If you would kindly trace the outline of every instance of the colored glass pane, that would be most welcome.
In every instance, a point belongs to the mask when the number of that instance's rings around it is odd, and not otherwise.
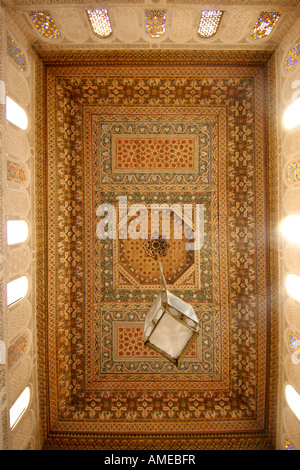
[[[87,10],[88,16],[95,34],[103,38],[108,37],[112,32],[112,30],[110,22],[108,13],[106,9],[97,9],[95,10]]]
[[[300,362],[300,341],[298,337],[294,334],[293,333],[289,333],[288,336],[288,344],[292,354],[291,359],[294,364],[298,365]]]
[[[287,71],[291,70],[294,66],[300,59],[300,37],[299,39],[293,46],[290,50],[286,57],[284,65],[286,71]]]
[[[30,12],[30,17],[37,29],[40,35],[46,38],[51,39],[55,39],[59,37],[60,33],[57,27],[54,22],[54,21],[49,12],[32,12],[31,14]]]
[[[27,349],[28,343],[28,338],[26,334],[24,334],[19,338],[17,339],[13,345],[9,347],[8,352],[8,367],[11,368],[25,353]]]
[[[287,171],[287,179],[288,183],[294,183],[300,181],[300,161],[295,161],[288,166]]]
[[[290,349],[293,353],[295,351],[299,348],[300,343],[299,338],[295,335],[291,333],[289,333],[288,338],[288,342]]]
[[[285,440],[284,445],[285,449],[288,450],[295,450],[295,446],[288,440]]]
[[[279,12],[275,12],[272,11],[268,12],[262,12],[253,28],[250,35],[256,39],[259,39],[268,36],[273,30],[280,17],[281,13]]]
[[[30,441],[24,449],[25,450],[32,450],[33,448],[33,443],[31,442]]]
[[[147,35],[153,38],[157,38],[162,36],[165,32],[166,12],[165,10],[145,10],[145,30]]]
[[[208,38],[216,34],[219,25],[223,14],[223,12],[219,10],[204,10],[202,13],[198,29],[198,35],[203,38]]]
[[[23,184],[26,182],[27,178],[26,172],[24,167],[22,164],[16,163],[12,161],[7,161],[7,180],[18,184]]]
[[[27,65],[25,57],[23,52],[17,45],[13,39],[8,35],[7,36],[7,52],[8,56],[12,59],[21,70],[24,71],[27,69]]]

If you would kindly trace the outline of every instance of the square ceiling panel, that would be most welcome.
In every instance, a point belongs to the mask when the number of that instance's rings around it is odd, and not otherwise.
[[[45,125],[37,129],[37,180],[40,190],[37,195],[38,237],[38,295],[41,409],[45,448],[138,449],[271,448],[274,443],[277,322],[275,289],[277,284],[275,219],[277,191],[276,182],[276,144],[273,58],[270,52],[122,52],[40,53],[37,69],[37,111]],[[178,368],[143,345],[142,336],[145,318],[160,289],[159,265],[146,253],[145,240],[152,238],[151,223],[157,213],[169,215],[168,249],[161,260],[170,292],[192,305],[200,320],[200,333]],[[203,242],[198,250],[186,249],[194,230],[197,207],[203,208]],[[112,213],[111,236],[101,240],[97,234],[106,206]],[[178,238],[185,207],[191,208],[190,233]],[[141,226],[146,227],[141,239]]]

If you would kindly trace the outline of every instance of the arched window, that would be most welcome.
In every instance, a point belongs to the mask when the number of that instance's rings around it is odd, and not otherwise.
[[[22,71],[26,71],[27,67],[27,65],[25,57],[23,51],[19,48],[15,42],[10,36],[11,35],[7,35],[7,53],[8,55]]]
[[[284,113],[283,122],[286,129],[289,130],[295,127],[300,124],[300,98],[298,98],[292,103],[287,107]]]
[[[288,164],[287,171],[287,181],[289,184],[294,183],[296,183],[300,181],[300,161],[298,160],[299,161],[295,161],[289,165]]]
[[[11,368],[18,361],[23,357],[27,350],[28,346],[28,338],[27,334],[22,334],[14,343],[14,344],[9,347],[8,352],[8,367]]]
[[[25,165],[8,160],[7,163],[7,180],[10,182],[16,183],[22,185],[26,183],[27,181],[27,177],[26,170],[24,166]]]
[[[202,13],[198,29],[198,35],[202,38],[207,38],[211,37],[216,34],[218,28],[223,14],[223,12],[219,10],[203,10]]]
[[[294,444],[292,444],[290,440],[285,440],[284,442],[284,446],[286,450],[295,450],[295,448]]]
[[[289,242],[296,244],[300,244],[300,215],[288,215],[281,223],[281,224],[280,228],[283,235]]]
[[[23,220],[8,220],[7,223],[7,245],[11,245],[24,242],[27,240],[29,234],[29,230],[27,222]]]
[[[294,274],[289,274],[286,279],[286,288],[289,295],[295,299],[295,300],[300,301],[300,277]]]
[[[166,12],[166,10],[145,10],[145,31],[148,36],[153,38],[157,38],[162,36],[165,32]]]
[[[285,389],[285,393],[287,402],[289,406],[295,414],[300,421],[300,396],[294,388],[289,384],[287,384]]]
[[[40,35],[48,39],[56,39],[59,37],[60,33],[56,25],[55,24],[53,19],[48,11],[43,11],[45,12],[32,12],[30,13],[30,17]]]
[[[12,281],[7,284],[7,306],[9,306],[15,303],[25,297],[27,293],[29,284],[27,276],[23,276],[21,277],[16,279]]]
[[[300,341],[298,337],[298,336],[291,332],[289,332],[288,337],[288,343],[291,353],[291,359],[294,364],[297,365],[300,363]]]
[[[298,40],[292,47],[288,53],[285,60],[284,66],[286,71],[287,71],[291,70],[294,66],[300,59],[300,37]]]
[[[295,352],[299,348],[300,342],[298,336],[290,332],[288,335],[288,341],[289,347],[291,351],[291,352]]]
[[[12,406],[9,411],[10,423],[10,428],[12,429],[20,419],[28,407],[30,400],[30,388],[27,386]]]
[[[97,9],[95,10],[87,10],[87,13],[93,30],[96,35],[102,38],[106,38],[112,34],[112,30],[108,14],[107,9]]]
[[[251,36],[255,38],[255,39],[259,39],[268,36],[273,30],[280,17],[281,13],[279,12],[269,11],[271,12],[262,12],[258,19],[257,20],[251,32]]]
[[[6,119],[18,127],[23,130],[26,130],[28,126],[28,120],[27,115],[24,109],[13,100],[9,97],[7,95],[6,100]]]

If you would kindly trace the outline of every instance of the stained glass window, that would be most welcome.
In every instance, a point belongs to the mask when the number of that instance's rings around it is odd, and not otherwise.
[[[289,333],[288,336],[288,341],[289,347],[292,352],[296,351],[299,347],[300,346],[300,342],[299,338],[295,335],[291,333]]]
[[[291,353],[292,353],[291,358],[292,362],[296,365],[298,365],[300,362],[300,342],[299,337],[292,333],[289,333],[288,336],[288,343]]]
[[[198,35],[202,38],[207,38],[211,37],[216,33],[222,17],[223,13],[222,11],[218,10],[203,10],[202,13],[198,29]]]
[[[60,33],[57,27],[54,22],[54,21],[49,12],[45,11],[46,12],[32,12],[30,13],[30,17],[37,29],[40,35],[41,35],[46,38],[51,39],[56,39],[59,37]]]
[[[28,338],[26,334],[24,334],[18,338],[13,345],[9,347],[8,352],[8,367],[11,368],[19,359],[23,357],[27,349],[28,345]]]
[[[147,35],[153,38],[157,38],[162,36],[165,32],[166,12],[165,10],[145,10],[145,31]]]
[[[285,440],[284,443],[285,450],[295,450],[295,446],[288,440]]]
[[[12,161],[7,161],[7,181],[19,184],[23,184],[26,182],[27,178],[26,171],[23,165]]]
[[[295,183],[299,181],[300,181],[300,161],[295,161],[288,166],[287,171],[287,179],[288,183]]]
[[[300,59],[300,37],[298,40],[293,46],[290,50],[286,57],[284,65],[286,71],[287,71],[291,70],[294,66]]]
[[[109,17],[107,10],[108,9],[97,9],[95,10],[87,10],[88,16],[92,26],[94,33],[100,37],[104,38],[109,36],[112,32],[112,30]]]
[[[281,13],[279,12],[275,12],[272,11],[268,12],[262,12],[253,28],[250,35],[256,39],[259,39],[268,36],[273,30],[280,17]]]
[[[7,53],[8,55],[16,64],[22,71],[26,71],[27,67],[27,65],[25,57],[23,52],[17,45],[10,35],[7,35]]]

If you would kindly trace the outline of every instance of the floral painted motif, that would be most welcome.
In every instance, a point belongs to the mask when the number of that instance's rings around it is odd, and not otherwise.
[[[260,398],[269,385],[263,372],[268,365],[271,316],[265,298],[268,293],[266,281],[271,271],[265,263],[264,245],[267,237],[265,221],[268,182],[265,178],[265,163],[274,153],[266,154],[265,118],[273,114],[263,112],[265,68],[249,65],[203,66],[187,64],[183,72],[170,64],[138,67],[129,63],[120,71],[116,65],[99,67],[85,63],[82,67],[62,66],[47,68],[47,98],[49,105],[47,137],[49,155],[47,181],[49,295],[48,304],[49,388],[58,391],[50,405],[50,420],[63,430],[51,443],[57,446],[83,423],[87,432],[96,433],[104,439],[100,445],[112,448],[114,436],[105,442],[108,432],[116,436],[116,446],[133,445],[134,440],[122,444],[118,436],[125,433],[178,435],[162,444],[172,446],[186,435],[189,446],[206,446],[199,437],[200,432],[247,434],[247,442],[237,438],[240,447],[269,448],[272,442],[259,434],[265,425],[265,403]],[[160,358],[148,355],[139,360],[140,347],[139,334],[148,306],[152,303],[157,291],[142,284],[143,260],[138,258],[135,276],[128,276],[129,247],[119,251],[116,240],[97,240],[96,235],[96,209],[101,202],[117,203],[119,195],[127,195],[128,204],[177,203],[203,203],[205,207],[206,238],[199,260],[200,271],[194,270],[189,279],[183,279],[192,287],[174,293],[192,303],[201,318],[202,333],[200,341],[184,360],[180,371]],[[173,172],[165,165],[165,173],[159,173],[149,160],[146,170],[119,172],[116,163],[112,136],[128,140],[128,134],[139,136],[148,125],[148,139],[153,139],[154,129],[165,138],[167,125],[178,139],[180,126],[187,126],[199,140],[199,158],[191,173]],[[84,435],[72,440],[74,446],[89,447]],[[221,448],[230,446],[229,439],[222,437]],[[136,340],[130,349],[130,333]],[[123,287],[129,278],[130,288]]]

